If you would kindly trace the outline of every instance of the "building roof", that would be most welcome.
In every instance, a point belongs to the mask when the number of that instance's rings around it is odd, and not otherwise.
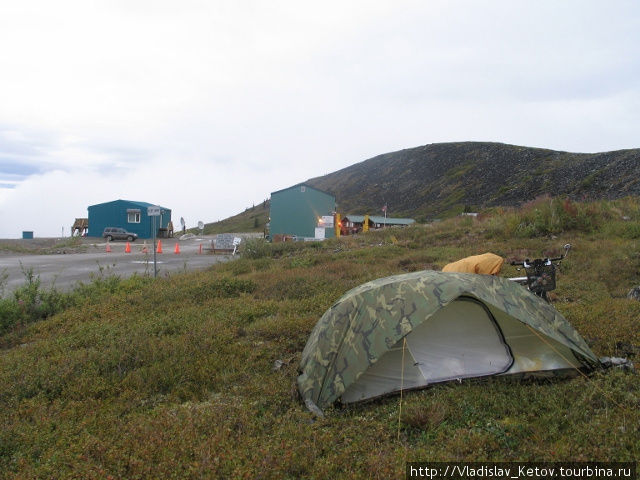
[[[377,224],[400,225],[409,225],[415,223],[415,219],[405,218],[396,218],[380,216],[374,216],[370,215],[369,218],[370,221]],[[349,214],[344,216],[344,218],[354,223],[364,223],[364,215],[353,215]]]
[[[319,189],[308,184],[303,182],[277,191],[271,192],[271,195],[279,193],[295,188],[303,186],[314,190],[327,195],[330,196],[335,199],[334,195],[328,192]]]
[[[114,201],[99,203],[100,204],[91,205],[87,208],[95,207],[95,206],[108,204],[116,202],[125,202],[131,204],[140,208],[147,208],[153,206],[159,206],[157,205],[146,202],[135,201],[119,199]],[[160,206],[161,209],[166,210],[170,210],[170,209],[166,207]]]

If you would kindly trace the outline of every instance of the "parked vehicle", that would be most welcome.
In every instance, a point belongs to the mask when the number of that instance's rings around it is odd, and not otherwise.
[[[123,228],[115,227],[108,227],[104,229],[102,237],[109,241],[120,240],[134,241],[139,237],[136,233],[129,232]]]

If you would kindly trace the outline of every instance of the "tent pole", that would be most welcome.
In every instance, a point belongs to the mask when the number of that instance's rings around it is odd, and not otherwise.
[[[400,397],[399,411],[398,420],[398,425],[397,440],[400,441],[401,418],[402,406],[403,394],[404,372],[405,349],[406,347],[406,335],[403,339],[402,357],[401,374]]]

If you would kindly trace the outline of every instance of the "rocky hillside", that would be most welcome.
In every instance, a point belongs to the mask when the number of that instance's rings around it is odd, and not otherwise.
[[[486,207],[519,205],[540,195],[566,195],[574,199],[616,198],[629,195],[640,195],[640,149],[624,150],[591,154],[572,153],[486,142],[462,142],[433,144],[380,155],[322,177],[310,179],[306,183],[335,195],[340,211],[346,213],[363,213],[378,214],[386,202],[390,216],[407,216],[422,220],[456,214],[464,210],[475,211]]]

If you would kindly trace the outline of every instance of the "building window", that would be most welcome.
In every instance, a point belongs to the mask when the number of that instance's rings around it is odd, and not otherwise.
[[[127,211],[128,217],[128,223],[140,223],[141,221],[141,215],[140,210],[129,210]]]
[[[306,192],[306,188],[305,186],[301,186],[301,190],[300,188],[301,193],[305,193]]]

